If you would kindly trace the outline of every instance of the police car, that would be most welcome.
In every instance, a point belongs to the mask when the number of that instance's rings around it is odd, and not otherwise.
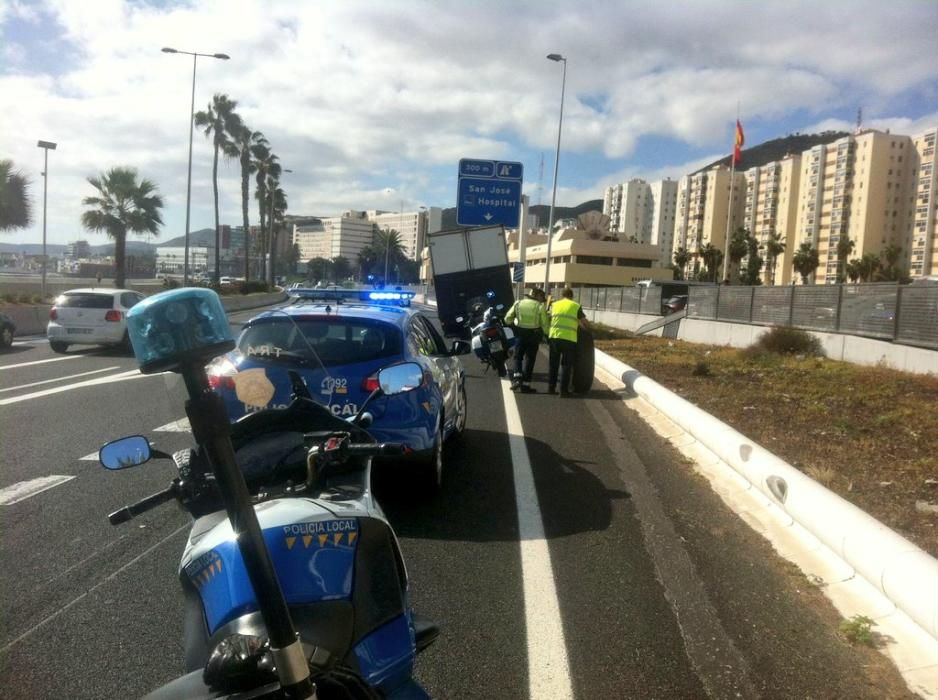
[[[413,451],[427,485],[438,489],[442,478],[444,441],[462,433],[466,425],[467,405],[464,371],[458,355],[470,353],[469,344],[458,340],[449,348],[437,330],[423,314],[409,306],[413,293],[402,291],[290,288],[292,305],[258,314],[244,325],[235,350],[213,361],[207,368],[211,387],[223,397],[232,421],[256,409],[284,407],[291,401],[292,386],[288,370],[296,370],[314,399],[342,418],[355,416],[369,395],[378,387],[377,373],[381,368],[401,362],[416,362],[424,368],[424,380],[419,389],[399,395],[379,398],[368,404],[367,411],[375,417],[368,431],[380,442],[401,442]]]

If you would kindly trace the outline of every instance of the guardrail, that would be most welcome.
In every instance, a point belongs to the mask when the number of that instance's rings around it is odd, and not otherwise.
[[[808,330],[830,332],[868,337],[938,350],[938,284],[900,285],[893,283],[863,284],[786,286],[691,286],[688,290],[687,317],[756,325],[783,325]],[[662,315],[661,287],[582,287],[574,289],[574,297],[584,308],[656,315]]]

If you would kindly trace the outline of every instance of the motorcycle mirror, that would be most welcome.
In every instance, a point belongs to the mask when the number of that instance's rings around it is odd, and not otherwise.
[[[496,311],[497,310],[500,311],[504,309],[504,304],[499,304],[495,306]]]
[[[466,319],[462,316],[458,316],[455,318],[455,322],[458,323],[463,323],[465,320]]]
[[[364,412],[355,422],[358,426],[364,429],[369,428],[372,424],[374,419],[373,415],[369,412]]]
[[[152,456],[151,447],[146,437],[138,435],[122,438],[108,443],[99,450],[99,461],[106,468],[110,470],[117,470],[137,466],[150,460]]]
[[[386,367],[379,371],[377,377],[382,393],[386,395],[392,395],[404,393],[418,388],[423,382],[423,368],[417,363],[409,362]]]

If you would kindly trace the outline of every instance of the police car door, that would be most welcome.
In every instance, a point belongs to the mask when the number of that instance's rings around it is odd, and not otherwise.
[[[443,395],[444,407],[444,413],[448,421],[455,420],[458,397],[459,361],[450,355],[441,336],[427,319],[416,314],[412,320],[414,332],[420,340],[420,348],[425,348],[425,352],[434,366],[434,375]]]

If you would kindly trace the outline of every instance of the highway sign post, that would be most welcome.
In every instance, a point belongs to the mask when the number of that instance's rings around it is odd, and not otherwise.
[[[457,226],[470,226],[501,225],[512,228],[518,227],[523,175],[523,166],[520,162],[468,159],[460,159],[459,164],[457,206]]]

